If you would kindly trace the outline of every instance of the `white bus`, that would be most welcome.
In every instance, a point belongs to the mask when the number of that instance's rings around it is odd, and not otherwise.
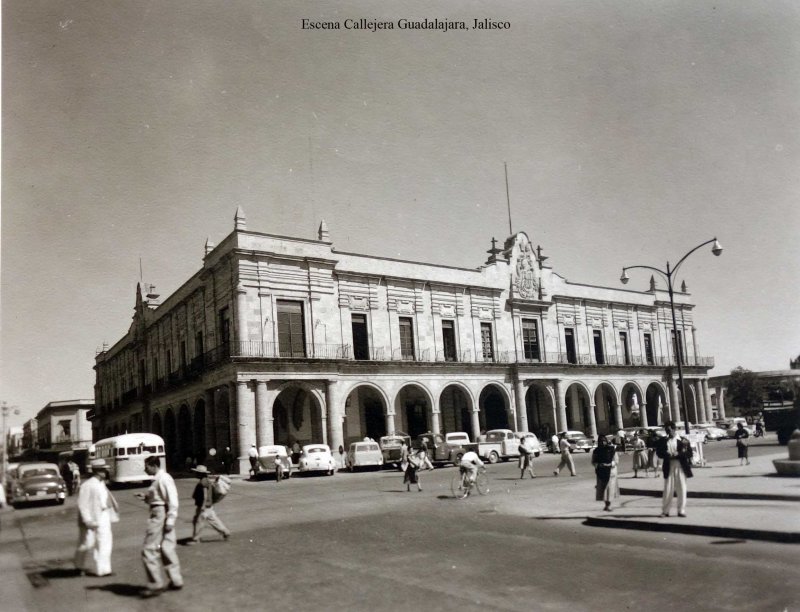
[[[113,483],[128,482],[143,482],[150,481],[154,478],[145,473],[144,462],[147,457],[155,455],[159,457],[162,469],[166,468],[164,441],[160,436],[148,433],[129,433],[107,438],[94,443],[90,448],[89,459],[104,459],[111,467],[109,481]]]

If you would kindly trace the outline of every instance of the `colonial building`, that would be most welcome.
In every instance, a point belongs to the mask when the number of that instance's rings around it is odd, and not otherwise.
[[[150,431],[163,435],[172,465],[189,457],[203,458],[209,448],[231,447],[244,468],[250,444],[327,442],[333,449],[365,436],[376,438],[399,429],[408,433],[466,431],[474,438],[483,430],[504,427],[541,433],[574,428],[597,436],[625,426],[654,424],[678,418],[675,351],[682,351],[689,419],[706,422],[711,414],[706,375],[714,360],[698,355],[692,305],[686,292],[675,294],[678,329],[673,329],[667,294],[653,285],[644,292],[574,283],[558,275],[524,232],[509,237],[501,248],[492,247],[485,265],[471,269],[336,251],[323,220],[316,240],[272,235],[248,230],[242,209],[235,214],[235,229],[217,247],[207,241],[202,267],[162,303],[154,292],[137,289],[133,321],[126,336],[96,356],[96,410],[93,416],[94,439],[126,431]]]
[[[89,412],[94,406],[94,401],[89,399],[80,399],[76,400],[58,401],[49,402],[36,416],[37,426],[36,432],[38,449],[52,451],[62,451],[88,447],[92,441],[91,423],[88,419]]]

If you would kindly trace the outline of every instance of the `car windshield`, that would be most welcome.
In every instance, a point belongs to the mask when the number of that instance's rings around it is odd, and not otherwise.
[[[35,468],[31,468],[20,470],[20,476],[23,478],[35,477],[40,476],[58,476],[58,470],[54,468],[42,467],[37,467]]]
[[[486,438],[488,442],[493,442],[500,441],[505,439],[505,432],[488,432]]]
[[[324,453],[325,449],[318,447],[314,447],[306,449],[307,454],[320,453]]]
[[[402,438],[381,438],[381,445],[384,447],[399,447],[402,443]]]

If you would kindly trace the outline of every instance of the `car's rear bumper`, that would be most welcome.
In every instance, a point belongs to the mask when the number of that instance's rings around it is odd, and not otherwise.
[[[59,492],[39,494],[37,491],[33,493],[27,493],[23,495],[16,495],[11,497],[11,503],[24,503],[40,501],[58,500],[62,500],[66,498],[66,492]]]

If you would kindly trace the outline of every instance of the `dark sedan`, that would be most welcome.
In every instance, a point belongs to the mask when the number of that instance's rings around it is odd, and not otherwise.
[[[14,474],[13,482],[10,488],[9,502],[16,508],[23,503],[43,501],[54,501],[59,504],[63,504],[67,495],[67,485],[61,476],[57,465],[52,463],[23,463],[18,466]]]

